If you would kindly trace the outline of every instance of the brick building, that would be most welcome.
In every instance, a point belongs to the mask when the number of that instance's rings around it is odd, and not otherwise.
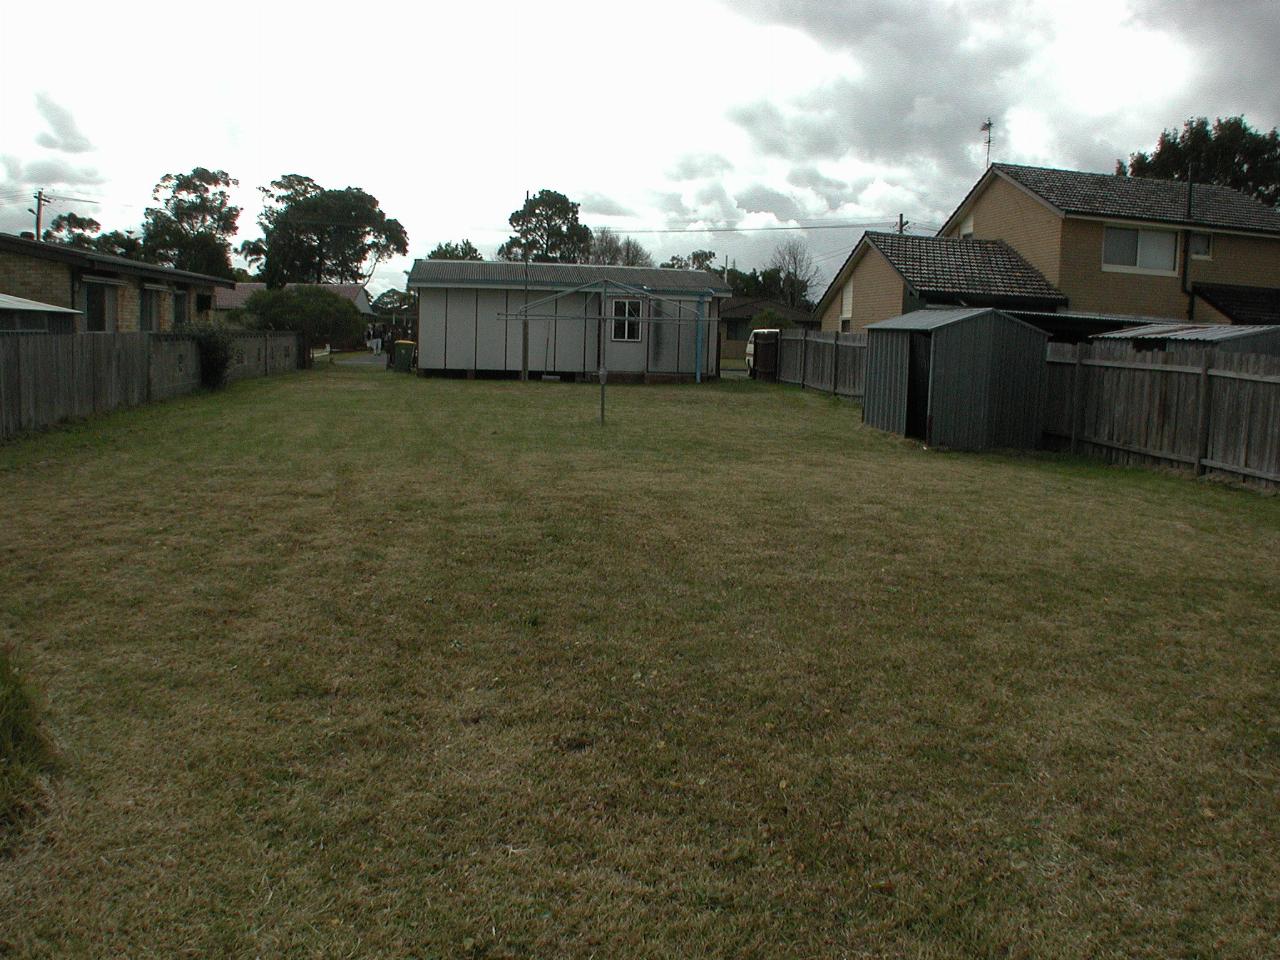
[[[896,238],[905,248],[896,258],[885,235],[868,234],[853,251],[817,305],[823,329],[856,329],[928,304],[956,304],[1116,317],[1139,317],[1215,323],[1280,323],[1280,212],[1227,187],[994,163],[973,187],[935,237]],[[1059,300],[1035,308],[1019,301],[1033,288],[1052,292]],[[995,255],[1000,247],[1014,256]]]
[[[0,293],[79,311],[78,316],[49,314],[49,331],[89,332],[170,331],[187,323],[209,320],[217,287],[234,287],[232,281],[136,261],[59,244],[39,242],[0,233]]]

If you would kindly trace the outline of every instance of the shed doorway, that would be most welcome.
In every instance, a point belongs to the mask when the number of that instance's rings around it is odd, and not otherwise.
[[[928,409],[931,373],[930,367],[931,337],[929,333],[911,332],[909,342],[909,353],[905,436],[924,442],[928,442]]]

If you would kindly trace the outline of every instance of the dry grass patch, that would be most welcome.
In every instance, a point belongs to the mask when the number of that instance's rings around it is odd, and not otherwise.
[[[587,386],[439,381],[335,367],[136,411],[0,448],[0,494],[15,510],[0,529],[0,628],[30,663],[64,760],[50,810],[30,823],[0,870],[0,936],[16,955],[576,956],[1253,957],[1280,953],[1280,855],[1275,833],[1280,766],[1278,499],[1181,479],[1047,458],[937,455],[862,428],[855,406],[757,383],[612,389],[608,428],[594,424],[595,389]]]

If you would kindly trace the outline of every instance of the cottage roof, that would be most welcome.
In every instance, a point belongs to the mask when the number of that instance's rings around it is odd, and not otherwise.
[[[720,276],[709,271],[579,264],[433,260],[416,260],[409,276],[409,285],[415,287],[482,287],[512,289],[527,287],[540,289],[567,290],[597,282],[608,281],[663,293],[708,293],[715,297],[729,297],[733,291]]]
[[[722,319],[751,319],[764,310],[769,310],[794,323],[800,324],[812,321],[814,318],[809,311],[799,307],[793,307],[774,299],[768,298],[744,296],[740,297],[729,297],[721,302],[718,316]]]
[[[352,302],[362,314],[373,314],[364,285],[356,283],[288,283],[284,288],[312,287],[324,289]],[[267,289],[267,284],[262,282],[237,282],[232,289],[220,289],[215,291],[214,310],[224,310],[242,308],[253,294]]]
[[[941,294],[1050,301],[1066,303],[1064,295],[1008,244],[1000,240],[980,240],[869,232],[863,238],[878,250],[915,290],[922,294]]]
[[[0,250],[7,252],[66,263],[86,269],[124,272],[161,281],[193,283],[218,287],[232,287],[234,282],[217,277],[156,265],[61,244],[31,240],[6,234],[0,234]]]
[[[1025,188],[1065,214],[1113,219],[1141,221],[1280,234],[1280,212],[1239,191],[1222,186],[1143,178],[1010,164],[993,164],[991,170]],[[1188,215],[1188,191],[1192,205]]]

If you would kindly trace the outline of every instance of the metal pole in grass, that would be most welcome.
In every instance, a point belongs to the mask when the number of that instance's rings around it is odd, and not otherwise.
[[[604,310],[608,285],[607,280],[602,289],[601,300],[601,310],[598,322],[598,334],[599,356],[598,377],[600,384],[600,397],[599,420],[602,427],[605,422],[605,414],[607,371],[604,334],[605,330],[605,323]]]

